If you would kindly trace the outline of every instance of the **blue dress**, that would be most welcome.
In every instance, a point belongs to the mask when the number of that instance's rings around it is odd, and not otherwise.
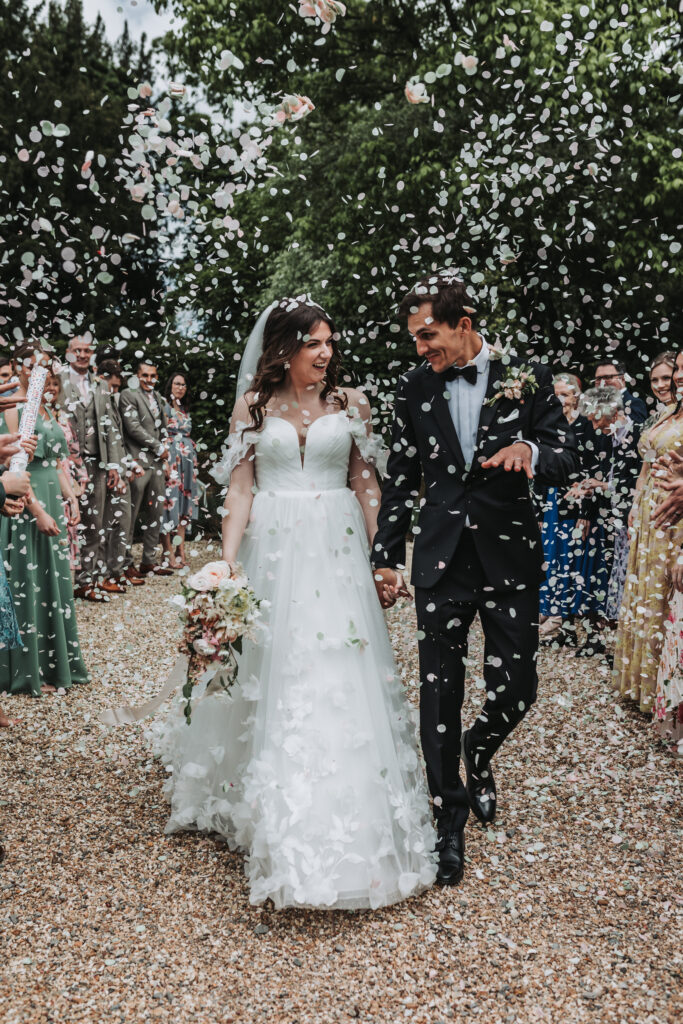
[[[561,616],[564,620],[576,615],[604,614],[609,578],[609,568],[606,561],[604,528],[601,523],[594,524],[585,543],[576,532],[577,519],[560,518],[558,511],[558,488],[548,488],[542,531],[544,559],[548,566],[545,580],[540,589],[540,614],[547,616]]]

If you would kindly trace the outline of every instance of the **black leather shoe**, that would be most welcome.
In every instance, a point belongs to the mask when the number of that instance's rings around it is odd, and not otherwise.
[[[439,858],[439,863],[436,880],[439,885],[456,885],[462,880],[464,872],[464,859],[465,847],[463,830],[450,831],[445,829],[439,829],[436,848]]]
[[[606,652],[605,643],[599,635],[594,635],[588,637],[584,643],[575,653],[575,657],[583,657],[604,656]]]
[[[466,775],[466,788],[471,808],[478,820],[484,824],[493,822],[496,812],[496,790],[495,781],[489,764],[477,770],[477,778],[473,776],[474,766],[467,753],[467,741],[469,730],[462,733],[461,755]]]
[[[539,642],[540,646],[548,647],[555,649],[562,647],[577,647],[578,642],[575,628],[563,625],[556,633],[547,638],[543,637]]]

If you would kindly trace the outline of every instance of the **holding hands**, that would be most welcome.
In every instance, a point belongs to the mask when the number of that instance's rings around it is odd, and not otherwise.
[[[393,606],[399,597],[413,598],[405,583],[402,573],[390,568],[377,568],[372,571],[378,598],[383,609],[387,609]]]

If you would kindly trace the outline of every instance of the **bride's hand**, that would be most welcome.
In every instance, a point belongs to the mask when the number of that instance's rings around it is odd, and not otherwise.
[[[230,570],[231,576],[235,577],[236,573],[237,563],[236,559],[227,557],[223,554],[223,560],[228,566]]]

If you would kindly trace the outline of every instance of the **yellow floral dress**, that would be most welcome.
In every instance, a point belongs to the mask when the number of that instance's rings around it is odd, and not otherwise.
[[[620,611],[614,662],[614,686],[621,694],[638,702],[641,712],[652,712],[656,688],[659,663],[666,632],[665,625],[669,607],[671,566],[679,554],[683,538],[683,521],[673,527],[655,528],[652,521],[655,508],[668,494],[658,486],[657,480],[650,471],[634,505],[634,519],[624,595]],[[639,450],[646,465],[670,451],[683,449],[683,421],[672,418],[670,407],[655,424],[640,437]]]

